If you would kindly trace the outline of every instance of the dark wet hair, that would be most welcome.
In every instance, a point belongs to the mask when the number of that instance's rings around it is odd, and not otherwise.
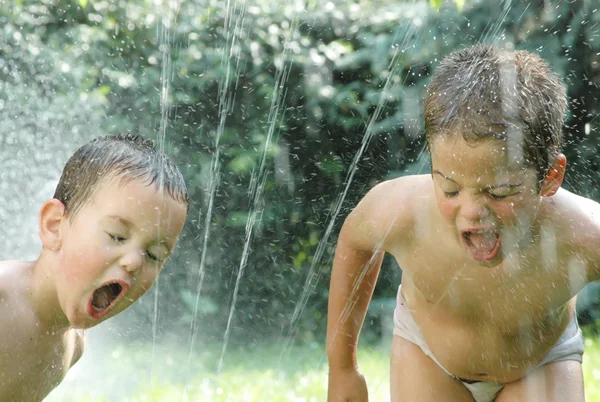
[[[425,128],[428,148],[435,137],[443,135],[451,136],[460,131],[466,141],[476,141],[493,138],[504,140],[507,144],[507,149],[521,161],[523,166],[535,168],[541,183],[561,150],[562,130],[567,104],[565,85],[542,58],[526,51],[507,50],[489,45],[479,44],[469,48],[453,52],[443,60],[428,85],[424,106]]]
[[[135,134],[120,135],[100,137],[93,140],[79,148],[66,163],[53,197],[64,203],[66,216],[73,217],[82,206],[92,198],[95,189],[103,179],[114,177],[125,183],[139,179],[148,185],[154,185],[157,190],[165,190],[168,195],[188,207],[188,195],[185,183],[182,175],[174,163],[164,153],[157,149],[152,141]]]

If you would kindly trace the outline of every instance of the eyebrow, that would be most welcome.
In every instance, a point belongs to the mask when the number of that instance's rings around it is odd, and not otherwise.
[[[128,228],[135,228],[134,224],[128,220],[122,217],[115,215],[108,215],[107,218],[118,221],[124,225]],[[169,254],[171,254],[174,248],[164,241],[159,241],[158,244],[164,246],[167,250]]]
[[[459,184],[454,180],[446,176],[438,170],[433,170],[433,173],[438,175],[445,179],[453,182],[457,184]]]
[[[503,188],[508,188],[510,189],[518,187],[522,185],[523,183],[524,182],[520,181],[514,184],[507,183],[503,183],[495,185],[490,185],[485,187],[486,190],[492,189]],[[452,182],[458,185],[456,181],[451,178],[444,175],[444,174],[437,170],[433,170],[433,173],[437,174],[443,178]]]
[[[116,215],[109,215],[107,217],[113,220],[117,220],[118,221],[124,225],[129,228],[131,227],[135,227],[135,225],[133,223],[126,219]]]

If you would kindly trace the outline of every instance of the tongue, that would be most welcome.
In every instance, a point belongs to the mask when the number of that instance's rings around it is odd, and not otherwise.
[[[494,249],[496,245],[497,239],[496,233],[492,232],[474,232],[469,235],[470,242],[475,249],[479,252],[483,254],[487,254],[491,253]]]

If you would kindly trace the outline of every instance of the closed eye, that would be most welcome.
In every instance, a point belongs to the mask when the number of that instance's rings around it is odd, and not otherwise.
[[[116,242],[121,243],[125,241],[127,239],[125,238],[117,235],[113,235],[109,233],[106,234],[110,237],[110,239]]]
[[[503,195],[499,195],[491,193],[488,193],[493,199],[498,200],[502,200],[514,195],[518,194],[520,193],[509,194]]]
[[[150,260],[157,262],[160,262],[159,258],[149,252],[146,252],[146,254]]]
[[[457,191],[453,191],[455,192],[443,192],[445,196],[445,197],[450,198],[452,198],[458,195],[459,192]]]

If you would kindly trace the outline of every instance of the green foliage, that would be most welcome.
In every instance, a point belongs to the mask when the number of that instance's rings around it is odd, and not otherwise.
[[[585,1],[559,2],[548,7],[543,0],[515,3],[505,10],[501,2],[484,1],[424,2],[340,2],[334,7],[311,1],[303,11],[291,4],[261,1],[245,8],[225,2],[184,1],[172,10],[169,4],[144,0],[123,2],[95,1],[23,0],[4,3],[0,9],[5,41],[0,42],[2,101],[28,105],[31,99],[63,105],[65,121],[82,128],[87,122],[104,134],[133,130],[156,139],[181,166],[191,192],[191,212],[179,248],[160,280],[160,312],[171,325],[188,326],[201,278],[199,322],[212,322],[200,328],[217,336],[224,332],[237,274],[243,269],[233,328],[255,329],[254,336],[287,333],[293,323],[301,340],[324,328],[328,275],[337,231],[346,213],[374,183],[388,177],[426,171],[420,111],[424,86],[441,59],[452,51],[483,40],[538,52],[567,80],[571,100],[566,151],[571,167],[566,186],[599,199],[600,178],[594,156],[600,152],[592,112],[600,107],[593,90],[599,83],[598,57],[600,42],[594,29],[600,17]],[[323,239],[334,203],[343,190],[351,163],[368,130],[369,140],[330,238]],[[249,216],[256,212],[247,261],[242,264]],[[204,249],[205,219],[211,199],[211,188],[215,188],[208,240]],[[154,303],[144,301],[135,308],[152,318]],[[394,283],[387,281],[377,291],[382,295],[394,295]],[[318,242],[326,242],[322,258],[314,259]],[[264,187],[255,204],[256,184],[264,181]],[[306,309],[299,303],[307,292],[311,301]],[[294,311],[299,309],[298,322],[290,323]],[[249,335],[234,330],[232,335],[247,339]],[[490,20],[490,16],[502,14],[505,18]],[[213,164],[218,153],[218,170]]]

